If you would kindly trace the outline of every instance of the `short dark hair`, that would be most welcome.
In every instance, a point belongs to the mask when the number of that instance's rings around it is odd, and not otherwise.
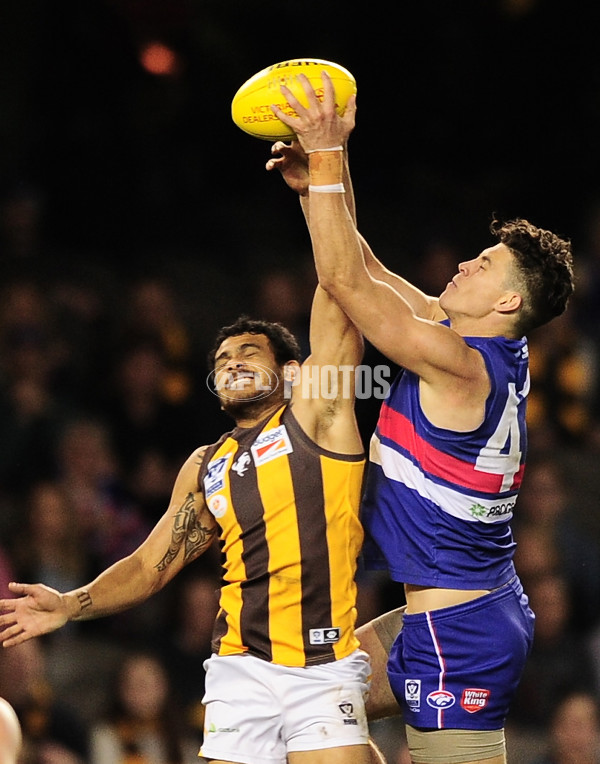
[[[505,245],[509,248],[514,257],[517,277],[523,288],[523,306],[520,313],[518,327],[519,333],[525,333],[548,322],[563,313],[574,288],[571,243],[551,232],[537,227],[525,219],[519,218],[504,223],[494,220],[491,225],[491,232]]]
[[[252,319],[244,315],[238,318],[233,324],[222,327],[217,334],[214,345],[208,355],[208,366],[211,371],[214,367],[215,357],[219,347],[225,339],[247,333],[263,335],[267,337],[272,348],[277,362],[281,366],[290,361],[301,361],[301,350],[298,342],[292,333],[281,323]]]

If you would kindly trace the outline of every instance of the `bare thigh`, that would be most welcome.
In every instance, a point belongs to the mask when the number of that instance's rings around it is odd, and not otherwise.
[[[370,741],[368,746],[351,746],[317,751],[293,752],[288,754],[288,764],[386,764],[385,758],[374,743]],[[210,760],[210,764],[235,764],[237,763],[221,760]],[[209,761],[204,759],[200,761]]]
[[[391,689],[387,674],[387,665],[389,649],[391,645],[390,639],[386,639],[386,646],[379,635],[383,633],[380,627],[377,631],[373,620],[356,629],[356,635],[360,641],[360,647],[369,654],[372,671],[372,678],[366,705],[367,718],[371,721],[401,714],[401,710]],[[386,614],[380,619],[394,620],[394,623],[398,623],[398,615]]]
[[[506,756],[502,755],[499,755],[492,758],[473,760],[469,762],[463,762],[463,764],[507,764]]]
[[[380,764],[381,760],[371,759],[371,750],[370,746],[364,745],[353,745],[319,750],[288,752],[288,764]]]

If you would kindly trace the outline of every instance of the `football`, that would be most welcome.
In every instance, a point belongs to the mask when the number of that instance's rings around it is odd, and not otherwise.
[[[233,98],[231,108],[233,122],[243,131],[257,138],[274,142],[278,140],[288,141],[294,139],[294,132],[273,114],[271,107],[272,103],[291,116],[296,116],[296,112],[285,99],[279,89],[284,84],[303,105],[307,105],[306,95],[298,78],[299,73],[306,75],[318,97],[323,98],[323,90],[321,72],[326,71],[331,77],[335,92],[337,112],[343,115],[349,97],[357,92],[356,81],[352,74],[342,66],[326,60],[306,58],[288,60],[269,66],[255,74],[238,89]]]

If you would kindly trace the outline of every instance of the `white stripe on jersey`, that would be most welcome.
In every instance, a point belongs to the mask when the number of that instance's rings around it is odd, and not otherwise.
[[[426,477],[424,473],[407,458],[392,448],[380,442],[378,436],[374,433],[370,445],[370,461],[380,466],[388,479],[404,485],[438,506],[446,513],[459,519],[471,522],[495,523],[510,520],[513,515],[512,511],[516,502],[516,495],[504,499],[475,497],[435,482]]]

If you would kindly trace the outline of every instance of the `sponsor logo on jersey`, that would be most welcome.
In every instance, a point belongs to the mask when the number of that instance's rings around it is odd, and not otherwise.
[[[421,703],[421,679],[405,679],[405,700],[410,710],[414,712],[419,712]]]
[[[341,636],[341,630],[337,627],[327,627],[329,628],[311,629],[309,631],[309,642],[314,645],[325,644],[330,644],[338,642]]]
[[[210,511],[215,518],[221,518],[226,513],[228,506],[228,502],[225,496],[220,494],[216,494],[209,498],[207,504]]]
[[[291,453],[293,449],[291,442],[284,424],[260,434],[256,439],[251,447],[252,454],[254,462],[257,467],[270,461],[278,457]]]
[[[204,478],[204,485],[205,497],[207,498],[224,487],[224,478],[228,464],[233,455],[229,454],[213,460],[209,463],[206,475]]]
[[[516,503],[516,498],[512,498],[487,508],[479,503],[473,504],[468,510],[473,517],[477,518],[488,517],[501,517],[512,513]]]
[[[469,508],[469,512],[470,512],[472,516],[477,518],[485,516],[487,512],[486,508],[479,503],[475,503]]]
[[[426,699],[429,706],[438,709],[444,709],[453,706],[456,700],[455,696],[450,691],[438,690],[428,694]]]
[[[491,694],[490,689],[474,688],[465,688],[463,691],[460,703],[461,707],[469,713],[475,713],[483,709],[487,704]]]
[[[488,510],[487,517],[497,516],[501,516],[506,514],[510,514],[513,510],[516,503],[516,499],[511,499],[493,506]]]

